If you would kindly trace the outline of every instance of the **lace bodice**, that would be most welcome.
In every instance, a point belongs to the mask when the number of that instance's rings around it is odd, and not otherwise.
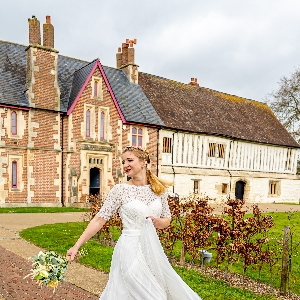
[[[149,216],[158,217],[166,217],[171,218],[171,216],[167,200],[167,192],[159,196],[152,191],[150,185],[138,186],[130,185],[125,183],[123,184],[118,184],[113,187],[109,193],[103,205],[97,215],[107,220],[116,212],[118,211],[123,223],[123,229],[141,229],[145,222],[145,218]]]

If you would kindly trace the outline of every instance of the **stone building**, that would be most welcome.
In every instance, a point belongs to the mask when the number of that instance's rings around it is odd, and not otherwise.
[[[188,85],[140,72],[134,60],[134,45],[137,40],[126,40],[116,55],[117,68],[103,66],[99,59],[89,62],[60,55],[54,46],[54,28],[48,15],[43,26],[43,43],[38,19],[34,16],[29,19],[29,46],[0,41],[0,171],[0,206],[61,206],[86,201],[89,194],[107,193],[113,185],[128,180],[122,171],[120,153],[126,145],[140,145],[149,149],[151,157],[151,169],[164,178],[174,181],[173,192],[183,195],[193,192],[202,194],[217,200],[230,196],[258,202],[299,202],[300,182],[296,174],[298,145],[280,123],[266,105],[258,102],[210,90],[199,86],[194,77]]]

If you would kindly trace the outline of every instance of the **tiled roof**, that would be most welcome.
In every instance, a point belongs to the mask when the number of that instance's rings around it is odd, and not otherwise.
[[[27,107],[29,104],[24,92],[25,85],[26,81],[26,63],[25,46],[20,45],[12,43],[5,42],[0,40],[0,103],[3,104],[18,106],[23,106]]]
[[[68,104],[67,108],[69,109],[73,103],[78,94],[86,80],[92,69],[95,63],[95,60],[90,63],[84,63],[86,64],[77,70],[73,71],[72,82],[72,86],[69,97],[66,97],[66,102],[68,99]]]
[[[255,142],[294,147],[300,148],[299,144],[297,143],[278,120],[267,105],[259,102],[223,93],[197,86],[178,82],[152,75],[139,72],[139,84],[159,115],[166,127],[179,130],[216,135],[240,139]]]
[[[70,103],[74,101],[73,96],[76,91],[77,84],[74,81],[74,74],[77,74],[76,70],[79,70],[85,66],[90,63],[88,62],[60,55],[58,57],[58,83],[60,88],[61,96],[60,94],[61,102],[60,108],[62,112],[66,112],[70,105]],[[78,74],[82,75],[81,71],[78,71]]]
[[[29,103],[24,93],[24,89],[26,81],[26,46],[3,41],[0,41],[0,104],[7,104],[17,106],[23,106],[28,107]],[[129,81],[124,71],[113,68],[103,66],[104,71],[108,79],[121,110],[127,122],[157,125],[163,125],[162,121],[145,95],[140,86]],[[70,108],[94,65],[96,61],[88,62],[60,55],[58,55],[58,82],[61,94],[61,101],[60,110],[65,113]]]
[[[134,83],[131,83],[128,78],[124,71],[113,68],[107,67],[103,67],[106,75],[109,81],[113,91],[117,99],[121,110],[127,122],[132,122],[137,123],[157,125],[163,125],[162,121],[139,85]]]

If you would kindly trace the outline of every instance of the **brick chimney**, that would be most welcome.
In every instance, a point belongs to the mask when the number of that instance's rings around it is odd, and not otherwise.
[[[199,84],[197,78],[191,78],[191,80],[189,84],[192,85],[199,86]]]
[[[29,41],[30,45],[26,48],[26,55],[27,63],[26,80],[25,91],[30,104],[30,106],[55,111],[60,111],[60,90],[58,84],[58,51],[54,49],[54,31],[53,26],[50,21],[50,17],[46,16],[46,24],[44,24],[44,34],[43,38],[44,44],[41,46],[40,35],[40,29],[39,25],[40,23],[34,16],[30,19],[28,19],[29,27]]]
[[[28,19],[29,27],[29,44],[36,44],[41,45],[41,38],[40,27],[40,23],[36,17],[35,16],[31,16],[33,17]]]
[[[135,64],[135,50],[133,46],[133,45],[137,43],[137,40],[135,39],[132,40],[126,39],[126,43],[122,43],[122,48],[118,48],[118,51],[116,55],[116,65],[118,69],[123,69],[126,74],[131,82],[138,83],[138,65]]]
[[[46,22],[47,23],[43,24],[43,46],[54,48],[54,28],[52,24],[51,25],[51,20],[50,16],[46,16]]]

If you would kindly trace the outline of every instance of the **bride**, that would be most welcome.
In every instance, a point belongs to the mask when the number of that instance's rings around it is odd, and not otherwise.
[[[171,216],[167,200],[166,188],[172,184],[155,176],[147,167],[150,162],[150,158],[147,150],[140,147],[129,146],[124,149],[122,156],[122,160],[124,171],[131,179],[126,183],[115,185],[109,193],[102,207],[72,248],[67,251],[67,255],[72,263],[81,246],[100,230],[105,223],[114,213],[118,211],[123,223],[122,233],[114,249],[108,282],[99,300],[202,300],[197,294],[189,288],[171,266],[162,248],[155,229],[163,229],[169,226],[171,221]]]

